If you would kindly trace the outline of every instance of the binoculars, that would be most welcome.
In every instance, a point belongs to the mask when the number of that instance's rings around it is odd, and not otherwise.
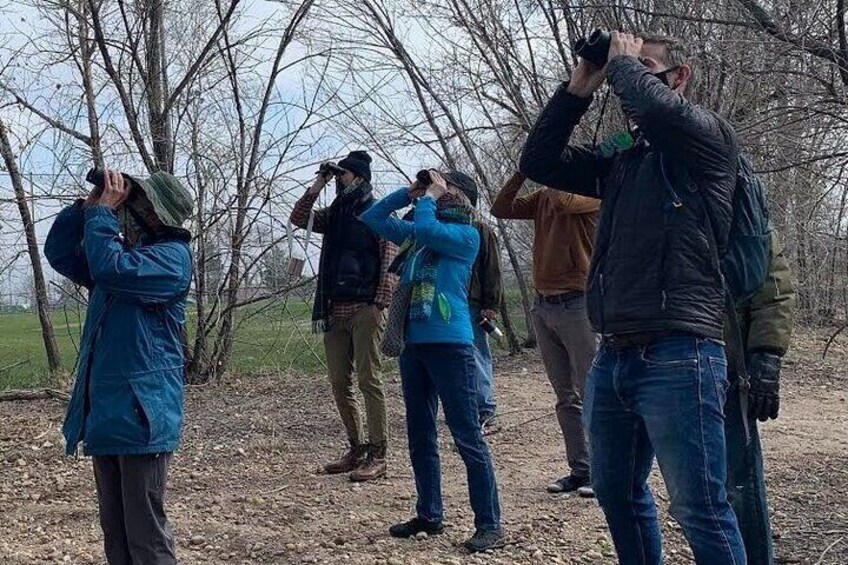
[[[102,190],[105,188],[104,170],[95,167],[90,169],[87,173],[85,179],[87,182]],[[128,195],[126,200],[127,204],[136,199],[136,188],[135,181],[128,175],[124,173],[121,173],[128,188]]]
[[[416,173],[416,180],[423,186],[428,186],[432,184],[432,179],[429,170],[421,170]]]
[[[328,162],[320,164],[318,171],[315,173],[323,176],[340,175],[345,174],[345,169],[341,168],[336,164],[332,162]]]
[[[603,67],[607,62],[611,41],[611,34],[607,31],[600,29],[595,29],[588,37],[579,39],[574,43],[573,50],[577,56],[586,60],[598,67]]]

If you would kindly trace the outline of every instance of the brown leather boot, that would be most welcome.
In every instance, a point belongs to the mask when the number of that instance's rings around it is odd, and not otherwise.
[[[369,446],[368,455],[366,459],[360,464],[360,466],[350,473],[349,477],[352,482],[363,482],[373,480],[384,477],[387,471],[386,454],[386,446]]]
[[[348,473],[358,468],[365,459],[368,452],[368,445],[363,445],[353,446],[339,459],[326,464],[322,469],[322,473],[330,475],[335,474]]]

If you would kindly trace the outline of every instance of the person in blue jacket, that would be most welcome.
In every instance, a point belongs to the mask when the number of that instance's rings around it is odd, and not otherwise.
[[[185,304],[193,271],[189,232],[181,227],[192,212],[192,197],[175,177],[159,171],[143,181],[106,169],[102,186],[58,214],[45,243],[45,256],[55,271],[89,290],[89,300],[81,342],[77,376],[63,428],[69,456],[76,454],[81,441],[86,455],[92,456],[106,556],[109,564],[176,564],[174,537],[163,507],[168,463],[179,442],[183,412],[184,355],[182,333],[185,320]]]
[[[406,415],[409,448],[418,497],[416,518],[390,527],[390,535],[405,539],[421,532],[431,535],[443,532],[443,509],[436,420],[437,404],[441,399],[447,424],[466,467],[471,503],[475,516],[475,534],[464,545],[474,553],[504,546],[496,481],[491,455],[479,424],[473,330],[468,300],[468,291],[472,269],[479,247],[479,233],[473,225],[473,208],[466,194],[478,191],[472,178],[460,172],[441,173],[430,169],[431,184],[424,186],[418,181],[387,196],[362,214],[361,219],[380,236],[402,246],[393,268],[402,278],[390,307],[384,345],[400,342],[391,352],[400,351],[400,368]],[[414,203],[413,221],[398,219],[393,213]]]

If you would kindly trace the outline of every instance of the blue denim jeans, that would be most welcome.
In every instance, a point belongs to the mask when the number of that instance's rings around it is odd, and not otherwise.
[[[446,420],[458,451],[466,467],[471,505],[475,515],[475,528],[483,530],[500,529],[500,511],[497,487],[492,459],[480,426],[477,405],[477,372],[473,346],[458,344],[407,344],[400,358],[400,369],[405,406],[409,449],[418,497],[416,510],[418,517],[430,521],[442,521],[443,507],[436,419],[438,401],[441,400]]]
[[[592,483],[608,523],[621,565],[658,565],[662,563],[662,542],[655,504],[647,482],[655,455],[670,496],[670,511],[681,526],[693,552],[697,565],[744,565],[746,561],[742,538],[726,492],[726,459],[723,408],[728,384],[724,347],[717,342],[686,336],[660,338],[645,347],[617,347],[604,342],[595,358],[588,379],[584,413],[590,445]]]
[[[728,497],[736,515],[745,547],[748,565],[772,565],[774,561],[773,549],[764,476],[763,459],[756,419],[746,415],[750,436],[750,442],[746,442],[745,432],[737,382],[735,375],[731,375],[732,382],[725,405],[725,431],[727,450],[727,487]]]
[[[494,397],[493,372],[493,363],[488,334],[480,327],[479,322],[481,318],[480,310],[473,308],[471,312],[474,335],[474,355],[478,373],[477,392],[478,411],[481,417],[494,415],[496,411],[496,405]]]

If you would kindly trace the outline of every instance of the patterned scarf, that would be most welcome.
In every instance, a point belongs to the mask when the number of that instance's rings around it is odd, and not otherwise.
[[[411,282],[402,282],[396,291],[388,310],[387,324],[380,346],[382,353],[388,357],[399,357],[405,346],[405,334],[407,319],[426,320],[432,312],[433,303],[438,300],[443,319],[450,320],[450,305],[446,297],[436,294],[437,264],[437,256],[433,251],[417,244],[414,238],[410,238],[402,245],[397,257],[390,267],[389,271],[401,276],[409,260],[412,271]],[[472,211],[452,195],[447,195],[437,200],[437,220],[449,223],[472,224]],[[410,222],[414,216],[414,209],[403,218]]]
[[[449,321],[451,316],[450,305],[446,297],[436,293],[436,283],[438,272],[438,255],[430,249],[417,243],[412,236],[401,245],[398,255],[389,271],[401,275],[409,263],[411,271],[411,296],[409,308],[409,318],[416,320],[428,320],[432,314],[433,304],[437,303],[444,319]],[[471,225],[473,211],[462,205],[460,200],[448,194],[438,200],[436,215],[439,222]]]

